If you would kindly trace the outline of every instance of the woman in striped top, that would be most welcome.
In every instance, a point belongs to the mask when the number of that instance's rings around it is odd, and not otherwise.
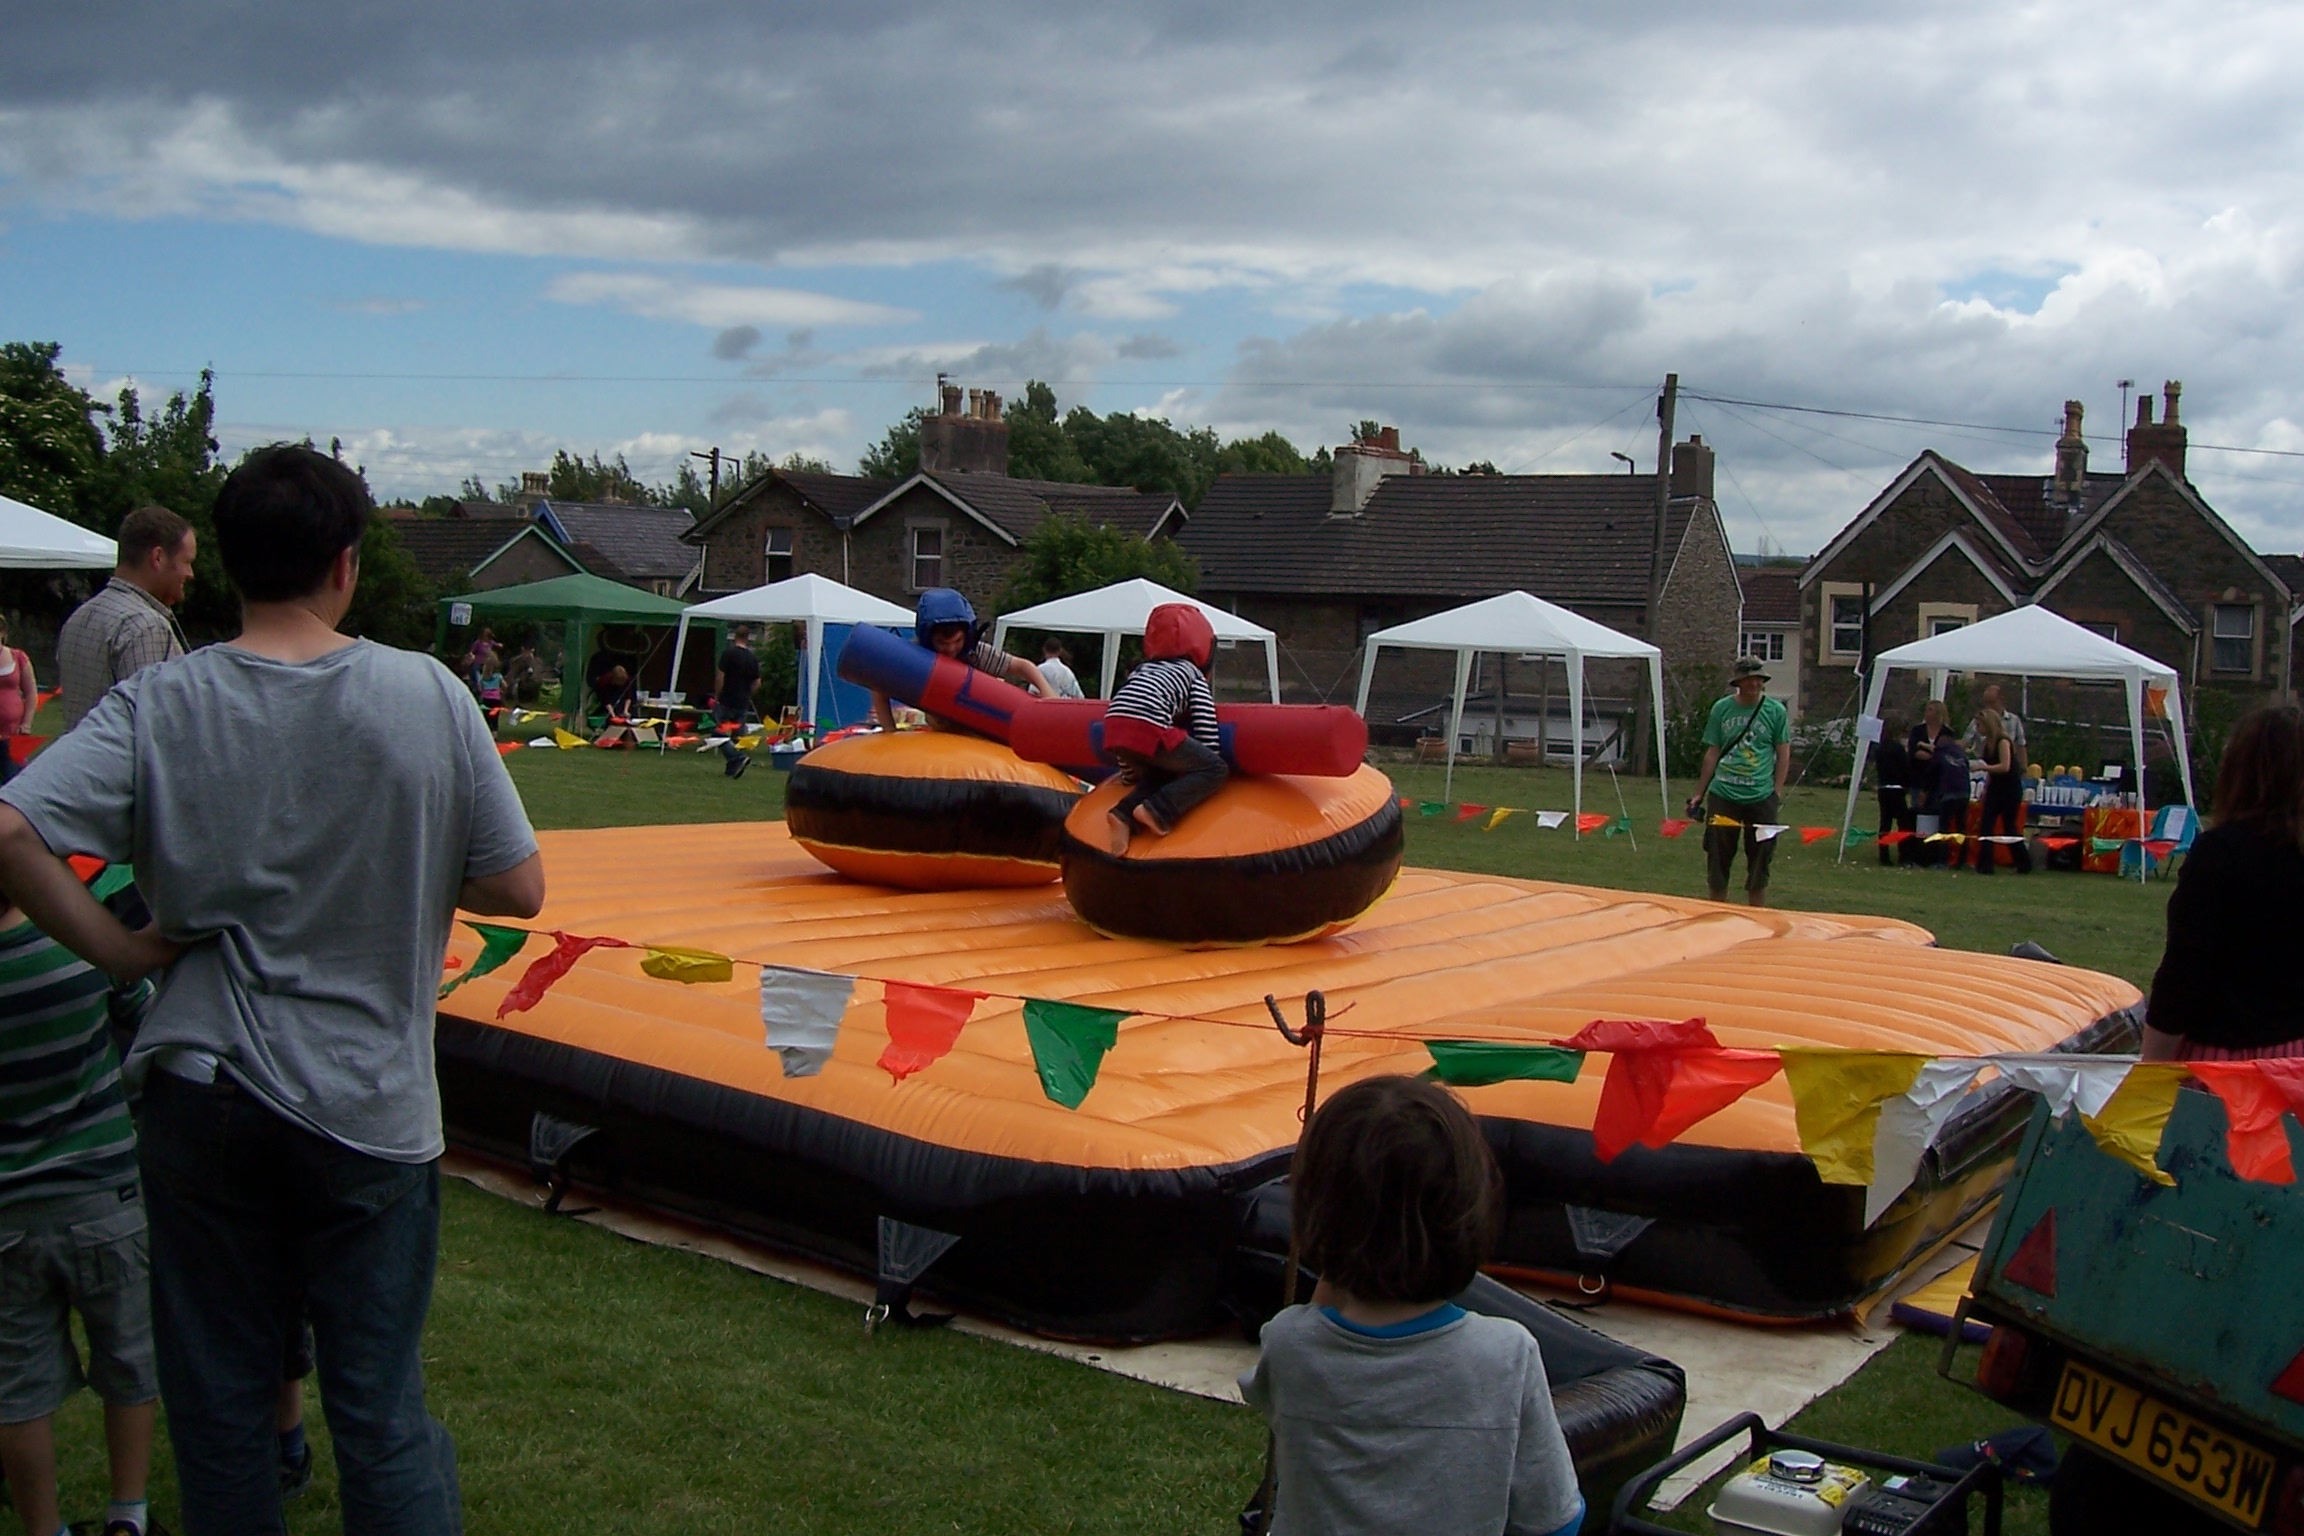
[[[1214,633],[1208,619],[1194,604],[1160,604],[1149,614],[1144,641],[1145,659],[1115,692],[1104,721],[1104,746],[1120,762],[1122,778],[1133,786],[1108,815],[1108,850],[1115,858],[1125,854],[1137,830],[1162,836],[1221,787],[1229,773],[1222,755],[1214,701],[1206,673],[1212,660]]]

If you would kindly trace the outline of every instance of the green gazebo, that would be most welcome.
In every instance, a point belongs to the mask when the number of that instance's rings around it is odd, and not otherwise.
[[[444,649],[453,614],[461,607],[465,624],[560,621],[564,626],[563,686],[582,686],[582,669],[594,632],[605,625],[676,627],[688,604],[589,574],[574,574],[538,582],[458,595],[439,600],[435,650]]]

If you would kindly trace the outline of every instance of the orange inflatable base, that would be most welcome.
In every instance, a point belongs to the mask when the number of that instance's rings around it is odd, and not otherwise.
[[[955,1302],[1051,1335],[1112,1340],[1185,1336],[1223,1325],[1243,1237],[1242,1202],[1284,1173],[1298,1131],[1306,1058],[1270,1025],[1265,994],[1300,1020],[1305,992],[1321,989],[1337,1026],[1323,1052],[1323,1092],[1372,1074],[1428,1071],[1423,1039],[1559,1040],[1598,1018],[1704,1018],[1725,1045],[1896,1049],[1938,1054],[2116,1048],[2133,1041],[2134,986],[2087,970],[1933,947],[1925,931],[1889,920],[1716,905],[1700,899],[1412,868],[1343,933],[1283,947],[1206,950],[1095,935],[1059,886],[908,892],[826,871],[776,823],[546,833],[551,903],[529,927],[719,952],[742,960],[729,981],[682,985],[643,974],[646,948],[591,951],[533,1009],[496,1020],[495,1010],[545,942],[445,999],[437,1039],[444,1110],[458,1144],[623,1190],[629,1197],[870,1273],[880,1217],[959,1237],[923,1285]],[[1575,1083],[1517,1081],[1464,1091],[1505,1171],[1508,1208],[1499,1264],[1576,1275],[1750,1317],[1810,1318],[1850,1307],[1970,1217],[2004,1179],[2031,1100],[1990,1090],[1938,1141],[1913,1189],[1867,1227],[1860,1188],[1819,1183],[1781,1075],[1659,1149],[1637,1147],[1602,1165],[1588,1132],[1611,1062],[1595,1055]],[[789,1078],[763,1040],[758,962],[859,977],[820,1074]],[[1127,1015],[1076,1111],[1043,1093],[1020,998],[1071,1001]],[[949,1053],[899,1082],[877,1063],[891,1040],[882,980],[986,991]],[[450,949],[467,975],[479,942],[460,926]]]

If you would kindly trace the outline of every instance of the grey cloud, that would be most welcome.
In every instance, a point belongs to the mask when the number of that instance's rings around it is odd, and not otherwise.
[[[715,338],[710,351],[714,357],[723,360],[739,360],[748,356],[761,340],[761,333],[758,327],[746,324],[725,328]]]
[[[1078,274],[1056,263],[1039,263],[997,285],[1002,290],[1018,292],[1032,299],[1044,309],[1053,310],[1059,307],[1077,280]]]
[[[1123,360],[1163,360],[1181,356],[1184,350],[1178,343],[1165,336],[1147,333],[1130,336],[1117,345],[1115,355]]]

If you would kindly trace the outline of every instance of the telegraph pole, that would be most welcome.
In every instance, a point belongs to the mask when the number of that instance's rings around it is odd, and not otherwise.
[[[709,471],[708,510],[717,507],[722,457],[722,451],[715,445],[707,452],[690,451],[690,458],[709,460]]]
[[[1659,435],[1654,532],[1646,611],[1646,638],[1652,643],[1659,643],[1661,586],[1665,567],[1666,528],[1670,495],[1670,476],[1675,427],[1677,372],[1667,374],[1657,408]]]

